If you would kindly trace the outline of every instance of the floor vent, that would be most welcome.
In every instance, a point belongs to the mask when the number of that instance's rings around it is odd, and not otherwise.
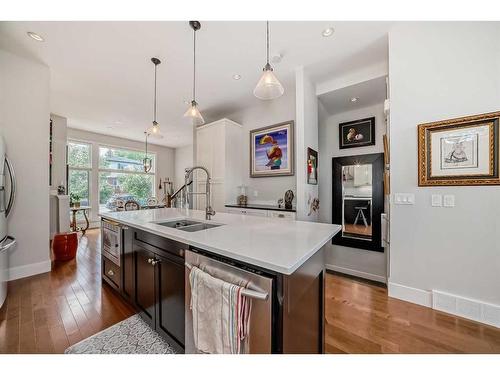
[[[500,306],[486,303],[439,291],[433,290],[432,293],[432,308],[438,310],[445,312],[480,322],[498,327],[500,328]]]

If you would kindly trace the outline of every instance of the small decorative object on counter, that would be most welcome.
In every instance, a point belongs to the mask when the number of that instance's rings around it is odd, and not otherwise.
[[[287,190],[285,194],[284,200],[285,202],[285,209],[292,209],[292,203],[294,196],[294,194],[292,190]]]
[[[239,193],[237,197],[237,204],[242,206],[246,206],[248,202],[247,191],[247,186],[243,185],[239,185],[238,188]]]
[[[62,184],[60,184],[57,189],[58,195],[64,195],[66,191],[65,186]]]
[[[70,198],[70,207],[80,207],[80,203],[81,197],[79,194],[71,192],[69,196]]]
[[[282,208],[284,202],[283,198],[279,198],[277,204],[278,202],[278,208]]]

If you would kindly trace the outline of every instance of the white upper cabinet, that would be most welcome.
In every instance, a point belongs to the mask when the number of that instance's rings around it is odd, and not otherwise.
[[[196,131],[196,165],[206,167],[210,173],[212,181],[211,187],[212,193],[212,205],[215,210],[221,212],[225,211],[225,202],[232,203],[236,201],[237,186],[241,185],[243,169],[241,158],[237,156],[242,151],[243,137],[243,131],[241,125],[226,118],[198,127]],[[203,172],[198,172],[196,176],[198,189],[205,190],[204,182],[206,177]],[[205,203],[204,198],[198,200],[197,209],[205,209]]]

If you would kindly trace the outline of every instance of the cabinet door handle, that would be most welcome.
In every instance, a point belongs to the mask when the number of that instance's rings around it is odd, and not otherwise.
[[[107,273],[109,276],[114,276],[115,275],[114,271],[110,269]]]

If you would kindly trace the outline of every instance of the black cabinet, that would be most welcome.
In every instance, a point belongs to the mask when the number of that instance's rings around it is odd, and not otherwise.
[[[179,352],[184,352],[184,323],[185,317],[184,306],[184,279],[185,275],[184,264],[184,254],[183,245],[167,239],[158,243],[159,237],[153,238],[149,234],[137,231],[133,240],[133,273],[135,284],[135,293],[132,301],[139,311],[144,320],[161,335],[165,338],[174,349]],[[152,242],[161,247],[153,246]],[[127,278],[126,271],[123,278]],[[152,238],[155,241],[147,241]]]
[[[155,293],[155,286],[156,282],[155,273],[155,267],[152,262],[155,260],[155,254],[142,248],[139,244],[135,244],[135,273],[136,283],[135,304],[140,310],[142,317],[154,328],[156,298]]]

